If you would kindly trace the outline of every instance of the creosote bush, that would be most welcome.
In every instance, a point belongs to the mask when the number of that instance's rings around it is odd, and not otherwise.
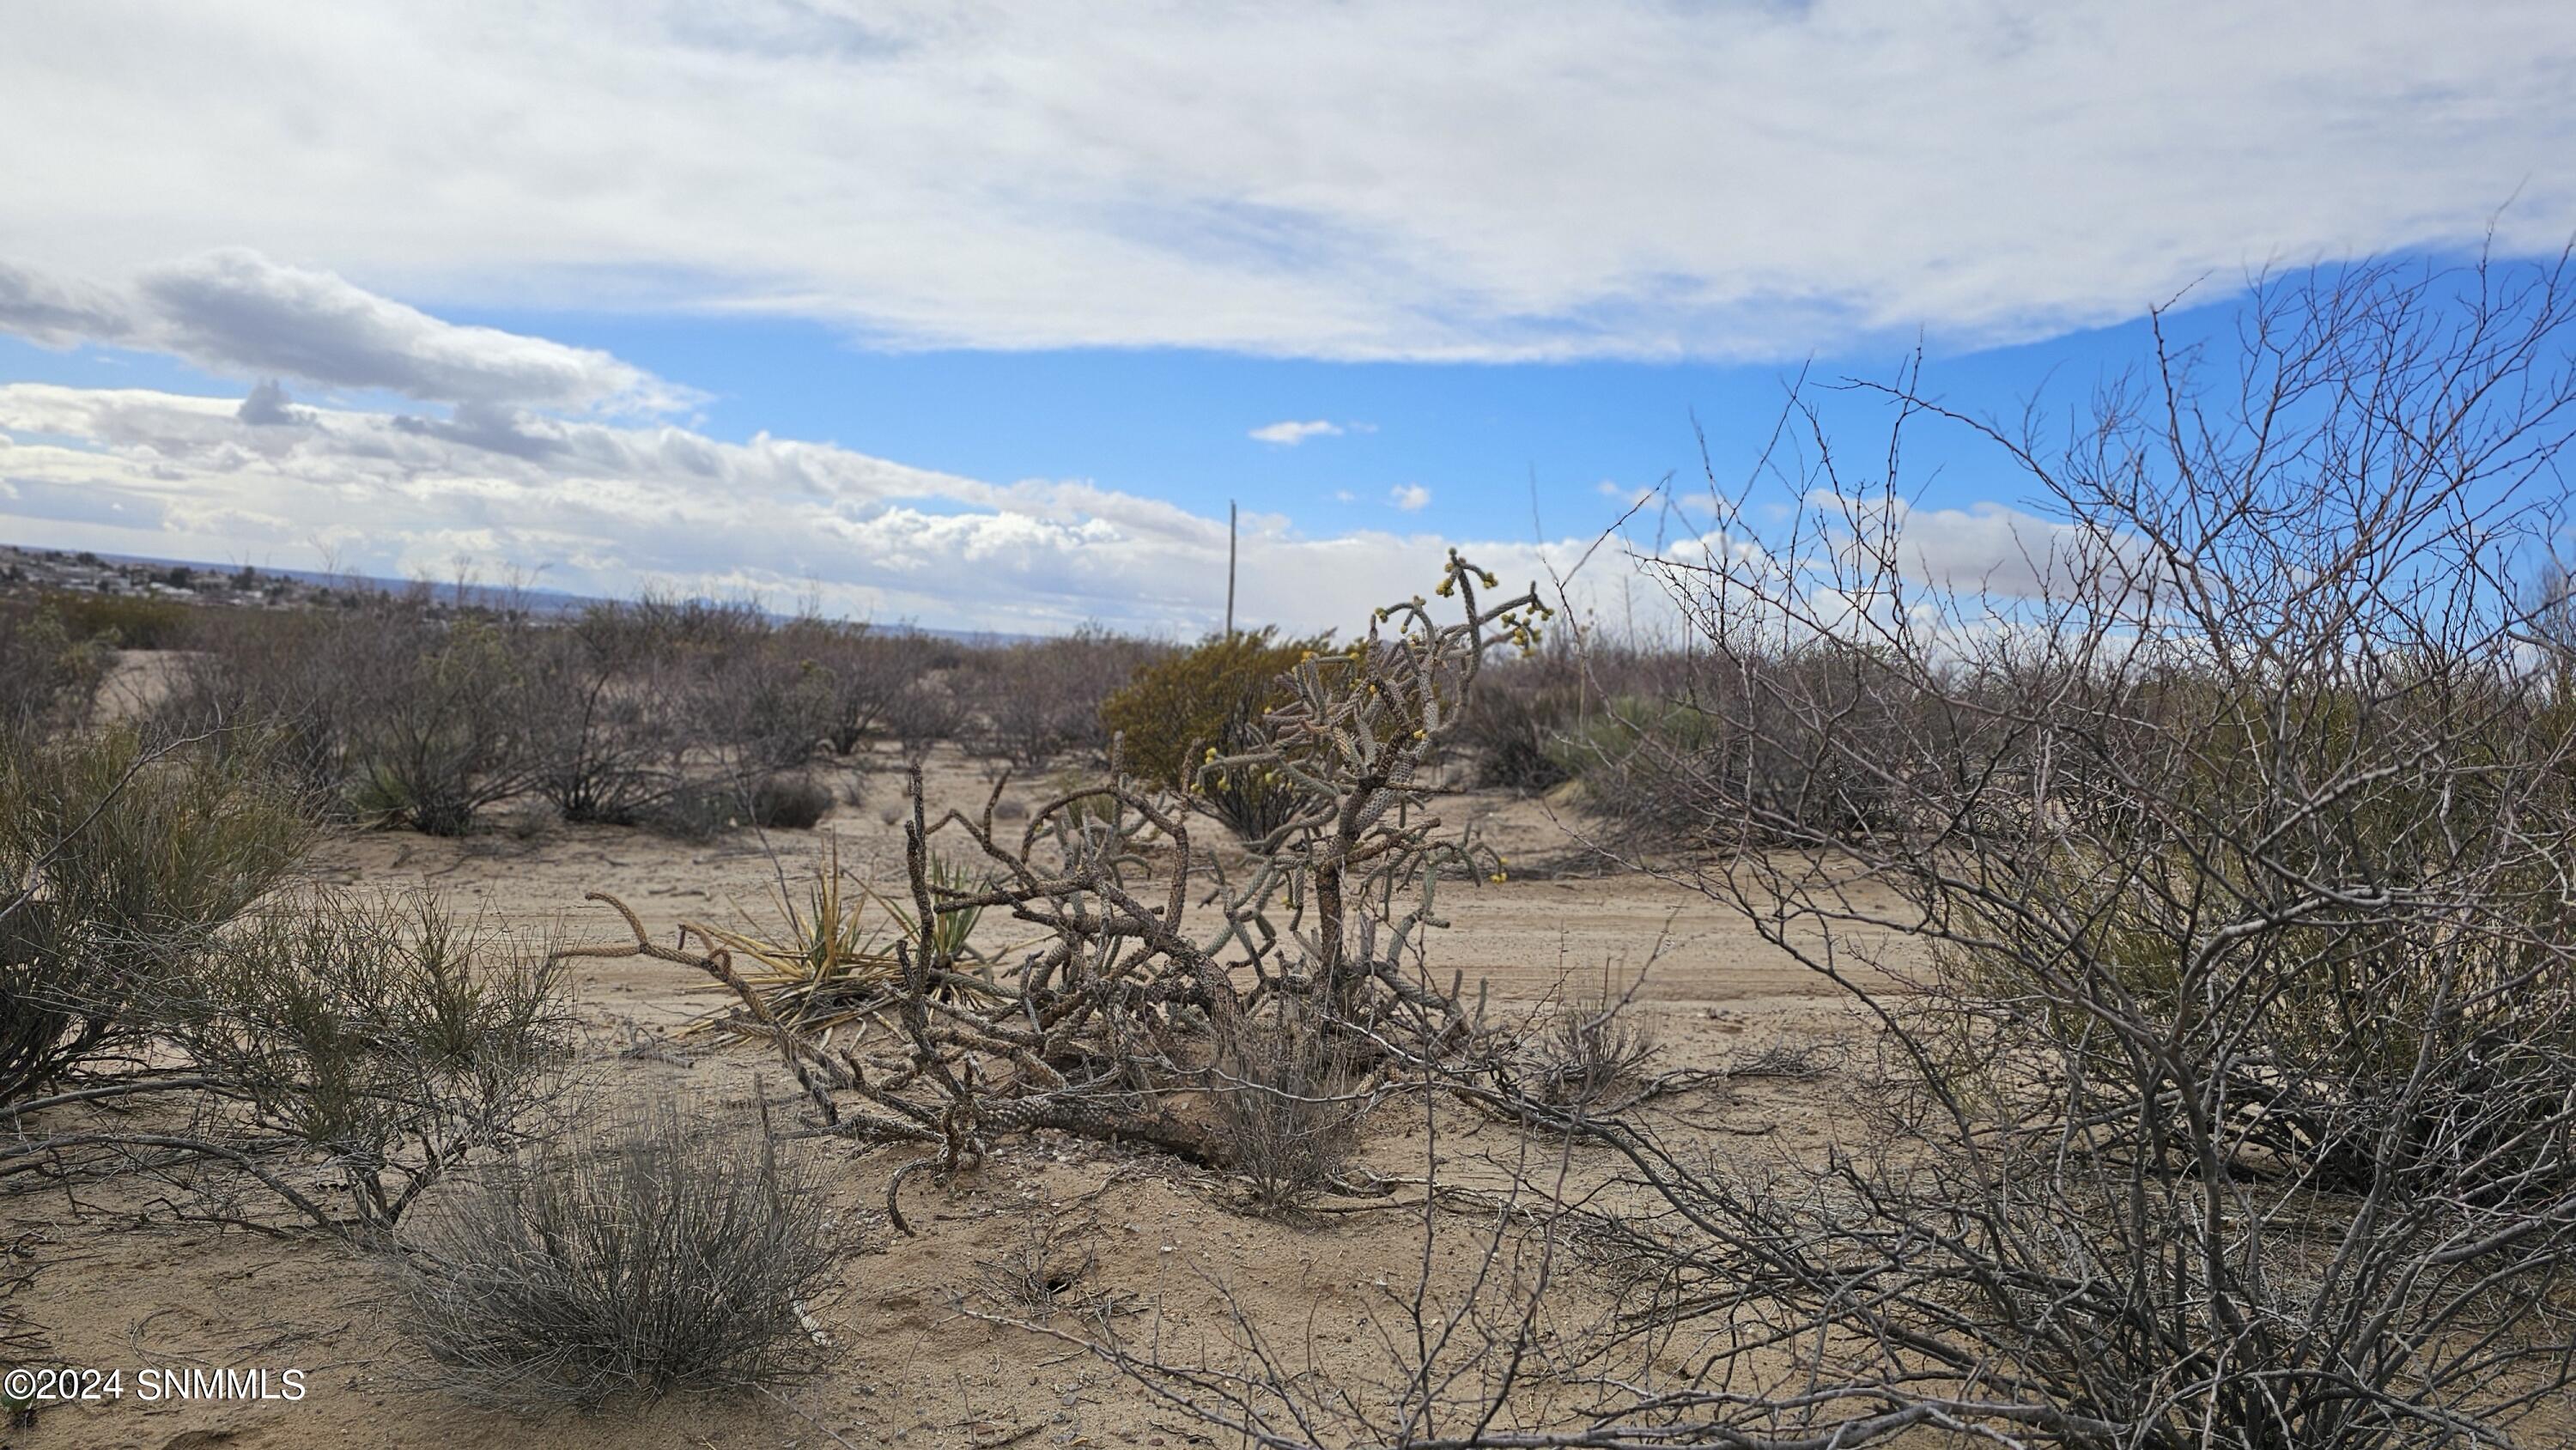
[[[462,620],[437,633],[416,652],[396,659],[376,706],[358,720],[355,745],[359,773],[352,801],[362,814],[384,818],[432,835],[462,835],[472,828],[482,810],[529,787],[533,759],[523,671],[514,649],[515,630],[479,620]]]
[[[116,730],[44,743],[0,736],[0,741],[0,915],[0,1106],[21,1099],[96,1059],[137,1049],[156,1026],[151,1006],[213,948],[219,932],[283,877],[308,845],[311,831],[289,798],[246,760],[190,746],[147,748],[133,731]]]
[[[629,1122],[553,1137],[459,1185],[406,1231],[396,1279],[406,1326],[448,1382],[479,1398],[511,1406],[598,1405],[623,1396],[654,1398],[674,1392],[740,1394],[790,1383],[820,1369],[829,1358],[804,1307],[838,1256],[814,1168],[807,1158],[785,1154],[765,1133],[730,1131],[679,1105],[663,1101]]]
[[[1122,766],[1140,780],[1159,785],[1185,785],[1201,763],[1190,754],[1214,746],[1226,754],[1249,743],[1253,728],[1265,713],[1288,702],[1289,690],[1282,677],[1297,664],[1330,647],[1328,636],[1283,640],[1273,628],[1209,640],[1144,666],[1100,705],[1101,719],[1123,742]]]
[[[460,922],[432,895],[363,897],[317,892],[278,899],[228,933],[158,1005],[162,1031],[216,1087],[187,1137],[242,1166],[255,1147],[291,1146],[322,1164],[343,1206],[284,1189],[290,1205],[324,1227],[362,1233],[391,1229],[427,1190],[477,1151],[513,1148],[548,1127],[570,1049],[570,1007],[562,970],[543,939],[516,937],[477,921]],[[257,1175],[273,1191],[284,1187],[276,1175]]]

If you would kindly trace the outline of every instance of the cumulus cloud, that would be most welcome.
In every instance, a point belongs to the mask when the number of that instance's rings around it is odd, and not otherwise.
[[[1417,483],[1407,483],[1390,488],[1389,504],[1400,511],[1415,512],[1425,508],[1431,500],[1431,493],[1428,488]]]
[[[236,411],[237,420],[255,426],[289,426],[308,421],[307,417],[293,407],[290,395],[278,380],[271,378],[262,380],[255,385]]]
[[[1309,421],[1280,421],[1252,429],[1248,436],[1258,441],[1285,446],[1295,446],[1311,436],[1341,436],[1344,431],[1342,426],[1326,420]]]
[[[548,586],[613,595],[656,582],[707,591],[756,590],[778,600],[813,592],[838,612],[964,628],[1046,632],[1094,620],[1134,630],[1195,635],[1224,610],[1227,525],[1171,504],[1073,480],[995,483],[908,467],[838,447],[765,436],[731,444],[678,427],[525,416],[433,427],[409,415],[264,399],[294,426],[245,417],[245,403],[151,391],[0,384],[0,441],[0,477],[0,519],[47,525],[48,541],[66,546],[295,564],[323,549],[345,566],[388,575],[445,574],[461,554],[497,567],[543,567]],[[1450,539],[1369,531],[1316,539],[1275,514],[1246,513],[1241,544],[1242,616],[1307,629],[1346,627],[1400,581],[1435,580]],[[1526,583],[1571,565],[1583,543],[1466,542],[1486,566]]]
[[[963,628],[1050,633],[1090,622],[1190,637],[1214,625],[1224,608],[1227,525],[1173,504],[1075,480],[991,482],[915,468],[830,445],[764,436],[733,444],[674,426],[500,414],[434,426],[406,414],[294,402],[272,385],[243,401],[153,391],[0,384],[0,531],[61,546],[290,565],[315,562],[317,549],[343,566],[391,576],[447,574],[461,554],[493,568],[541,568],[550,587],[619,595],[649,584],[819,600],[838,613]],[[1649,541],[1520,540],[1367,529],[1312,537],[1278,514],[1243,516],[1240,616],[1302,630],[1352,627],[1371,603],[1434,579],[1453,545],[1515,586],[1582,568],[1572,600],[1604,619],[1672,626]],[[1827,521],[1891,509],[1901,567],[1924,583],[2008,599],[2060,585],[2100,549],[2058,524],[1998,505],[1938,510],[1818,497]],[[1662,560],[1758,559],[1754,543],[1711,534],[1664,541]],[[1390,502],[1420,507],[1430,491],[1406,484]]]
[[[0,258],[0,332],[13,333],[45,346],[64,347],[87,338],[113,338],[124,334],[132,328],[124,302],[106,289],[72,279],[49,275],[29,266]]]
[[[123,288],[44,272],[24,264],[0,263],[0,328],[56,347],[80,340],[170,353],[217,373],[250,376],[289,376],[326,387],[382,391],[474,410],[526,408],[614,413],[665,412],[684,407],[695,395],[603,352],[485,327],[457,325],[364,289],[332,273],[284,265],[247,250],[234,248],[144,268]]]
[[[2000,341],[2109,320],[2251,263],[2474,244],[2501,204],[2503,248],[2553,251],[2576,227],[2576,10],[2558,0],[2493,0],[2469,23],[2431,23],[2413,0],[2067,6],[2043,0],[1892,6],[1855,0],[1723,5],[1611,0],[1581,8],[1443,0],[1389,7],[916,5],[848,9],[798,0],[740,0],[715,24],[687,5],[348,2],[325,7],[159,6],[147,24],[109,5],[25,7],[0,51],[0,124],[13,138],[7,247],[53,269],[137,269],[173,254],[246,243],[437,302],[726,309],[820,318],[897,346],[1179,345],[1328,358],[1794,357],[1880,336]],[[618,388],[591,362],[515,357],[472,365],[583,396]],[[6,293],[23,326],[88,336],[84,298]]]

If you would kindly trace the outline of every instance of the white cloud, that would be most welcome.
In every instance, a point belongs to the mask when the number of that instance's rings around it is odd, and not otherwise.
[[[167,352],[215,372],[243,376],[288,376],[334,388],[376,390],[482,410],[531,408],[619,413],[672,411],[696,396],[608,354],[490,328],[453,324],[353,285],[335,274],[279,264],[246,249],[232,248],[142,269],[126,287],[46,273],[32,266],[0,262],[0,328],[55,347],[80,340]]]
[[[1226,524],[1173,505],[1077,481],[988,482],[917,469],[832,446],[766,437],[729,444],[680,428],[527,417],[501,437],[383,412],[288,402],[280,390],[261,389],[257,404],[160,392],[0,384],[0,533],[48,544],[300,567],[326,551],[341,566],[380,574],[446,576],[460,555],[473,555],[489,575],[541,567],[548,588],[627,594],[649,581],[704,591],[757,590],[780,602],[813,591],[836,612],[957,627],[1043,633],[1094,620],[1129,629],[1190,635],[1214,625],[1225,605]],[[1429,586],[1452,542],[1508,579],[1528,583],[1571,564],[1590,540],[1534,544],[1367,531],[1314,539],[1277,514],[1243,516],[1241,616],[1303,629],[1350,628],[1380,599]]]
[[[1396,509],[1407,512],[1414,512],[1425,508],[1431,500],[1431,494],[1428,488],[1417,483],[1408,483],[1390,488],[1389,503]]]
[[[711,309],[818,317],[896,345],[1179,345],[1334,358],[1793,357],[1867,338],[2013,339],[2126,316],[2204,277],[2267,261],[2474,243],[2499,204],[2507,250],[2554,250],[2576,227],[2576,11],[2561,0],[2496,0],[2462,23],[2436,23],[2412,0],[2091,5],[1676,4],[1613,0],[1581,8],[1439,0],[1399,6],[847,4],[740,0],[716,13],[677,3],[350,0],[330,6],[80,5],[22,7],[0,52],[0,130],[15,138],[0,249],[52,270],[127,273],[172,254],[247,244],[412,299],[570,308]],[[90,335],[92,296],[15,291],[0,277],[0,312],[57,335]],[[524,388],[563,360],[494,363]]]
[[[1258,441],[1285,446],[1295,446],[1311,436],[1341,436],[1344,431],[1342,426],[1326,420],[1309,421],[1280,421],[1252,429],[1248,436]]]

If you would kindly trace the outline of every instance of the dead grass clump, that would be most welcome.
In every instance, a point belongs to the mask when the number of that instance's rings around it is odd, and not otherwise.
[[[1098,1215],[1052,1204],[1038,1204],[1014,1222],[1011,1239],[1000,1255],[976,1261],[977,1283],[971,1297],[1001,1314],[1044,1322],[1061,1310],[1092,1319],[1128,1307],[1131,1296],[1089,1283],[1098,1261],[1092,1246],[1103,1230]]]
[[[630,1123],[551,1140],[485,1175],[412,1229],[397,1280],[407,1326],[450,1386],[487,1401],[516,1406],[599,1405],[626,1394],[655,1398],[674,1392],[742,1392],[791,1382],[822,1369],[829,1351],[803,1307],[837,1257],[817,1177],[806,1159],[782,1155],[765,1135],[728,1131],[674,1104],[662,1103]]]
[[[1523,1043],[1522,1090],[1539,1102],[1562,1107],[1599,1105],[1616,1089],[1636,1082],[1660,1048],[1652,1029],[1628,1014],[1626,1002],[1615,1000],[1563,1004]]]
[[[1255,1204],[1269,1213],[1293,1212],[1335,1188],[1356,1145],[1367,1104],[1317,1020],[1284,1019],[1248,1022],[1214,1068],[1214,1102],[1231,1156],[1230,1167],[1246,1181]]]

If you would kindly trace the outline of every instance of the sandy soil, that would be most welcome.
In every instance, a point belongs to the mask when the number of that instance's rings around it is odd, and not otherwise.
[[[916,1176],[905,1199],[922,1235],[894,1235],[881,1209],[886,1181],[915,1151],[828,1147],[838,1220],[853,1251],[814,1314],[846,1352],[831,1373],[783,1397],[700,1400],[526,1419],[476,1409],[414,1380],[419,1367],[365,1262],[322,1241],[192,1227],[130,1179],[0,1199],[0,1244],[29,1235],[38,1277],[22,1300],[62,1364],[127,1370],[124,1403],[54,1409],[0,1433],[0,1447],[591,1446],[1149,1446],[1229,1443],[1064,1342],[973,1318],[969,1308],[1012,1308],[985,1291],[986,1270],[1047,1222],[1068,1225],[1096,1257],[1078,1292],[1123,1298],[1125,1332],[1223,1358],[1230,1294],[1300,1358],[1345,1372],[1383,1373],[1388,1356],[1361,1318],[1413,1284],[1424,1252],[1417,1195],[1286,1223],[1241,1213],[1233,1184],[1158,1155],[1050,1136],[1008,1143],[986,1168],[944,1186]],[[1512,878],[1445,897],[1454,928],[1436,936],[1429,965],[1487,983],[1497,1002],[1527,1006],[1647,975],[1638,1010],[1663,1040],[1666,1066],[1721,1062],[1750,1043],[1851,1035],[1857,1024],[1829,990],[1726,910],[1681,887],[1634,874],[1596,875],[1542,802],[1463,794],[1441,798],[1445,817],[1474,817],[1513,865]],[[581,894],[614,891],[661,934],[684,920],[759,916],[778,880],[808,869],[832,831],[846,866],[888,873],[900,859],[896,778],[878,773],[817,832],[736,833],[693,847],[625,829],[521,825],[453,842],[382,832],[336,838],[315,855],[318,875],[368,888],[424,885],[516,924],[559,918],[568,936],[611,941],[616,923]],[[749,1114],[760,1074],[775,1094],[780,1078],[764,1054],[684,1037],[664,1061],[623,1050],[670,1038],[715,1003],[686,973],[657,963],[581,962],[584,1073],[620,1096],[685,1090]],[[1752,1152],[1810,1145],[1832,1131],[1848,1082],[1758,1083],[1692,1103],[1693,1123]],[[1371,1125],[1364,1160],[1384,1175],[1418,1177],[1435,1149],[1446,1172],[1500,1184],[1520,1146],[1457,1115],[1390,1109]],[[131,1392],[141,1368],[302,1369],[307,1393],[295,1403],[141,1404]],[[980,805],[987,782],[976,765],[943,757],[931,778],[932,800]],[[1435,1275],[1462,1273],[1482,1230],[1472,1220],[1442,1213]]]

